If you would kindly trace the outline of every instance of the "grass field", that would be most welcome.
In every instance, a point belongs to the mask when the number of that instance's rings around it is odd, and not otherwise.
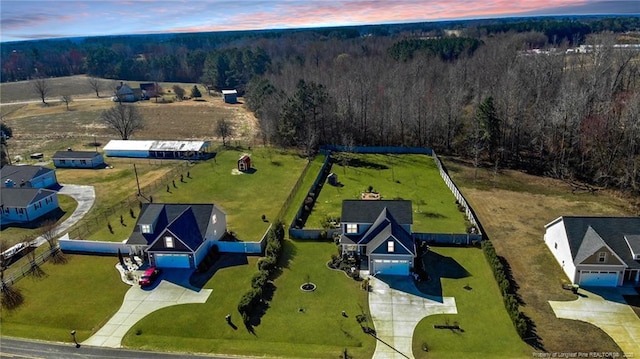
[[[0,108],[4,122],[13,129],[14,137],[8,140],[10,156],[22,155],[24,161],[28,161],[28,154],[35,152],[43,152],[47,160],[56,150],[63,150],[69,147],[80,149],[95,139],[104,145],[111,139],[116,139],[118,135],[104,126],[99,119],[102,111],[116,105],[109,99],[111,91],[101,93],[102,98],[96,98],[89,87],[85,76],[73,76],[55,79],[48,105],[44,105],[40,102],[17,104],[5,104],[14,101],[38,100],[29,82],[4,83],[0,85],[1,100],[3,104]],[[134,134],[134,139],[195,139],[220,141],[215,135],[215,125],[218,120],[224,118],[232,121],[234,133],[230,138],[231,143],[238,143],[247,146],[253,146],[259,132],[256,118],[241,104],[231,105],[223,103],[221,97],[216,95],[210,97],[205,94],[201,101],[187,101],[167,103],[160,103],[153,100],[134,103],[139,108],[145,123],[145,129]],[[72,94],[78,100],[71,103],[68,111],[64,104],[59,101],[60,96],[66,93]],[[173,83],[159,83],[166,89],[170,89]],[[194,84],[178,84],[186,89],[190,89]],[[106,89],[113,81],[104,80]],[[138,82],[127,82],[132,86],[138,86]]]
[[[125,293],[130,287],[122,282],[116,269],[117,258],[93,256],[67,255],[68,263],[55,265],[49,262],[41,266],[45,274],[41,279],[29,276],[21,280],[14,286],[21,291],[25,299],[21,306],[13,310],[1,310],[0,315],[0,324],[3,335],[46,340],[67,342],[71,340],[69,332],[75,328],[79,342],[85,340],[99,329],[117,310],[121,304]]]
[[[452,315],[437,315],[424,318],[416,328],[413,340],[415,358],[531,358],[531,349],[518,336],[504,307],[501,295],[490,268],[481,249],[475,248],[431,247],[430,252],[424,259],[428,273],[433,279],[429,282],[418,285],[424,293],[455,297],[458,314]],[[435,329],[434,325],[454,324],[455,321],[465,332],[443,329]],[[425,352],[421,349],[426,342],[430,352]]]
[[[432,157],[420,155],[361,154],[351,154],[352,159],[349,166],[343,166],[341,162],[335,163],[332,168],[332,172],[336,173],[340,182],[343,186],[324,185],[305,227],[310,228],[321,228],[327,217],[339,218],[341,214],[342,200],[347,199],[360,199],[361,193],[367,190],[370,185],[381,195],[382,199],[404,199],[412,201],[413,209],[413,232],[450,233],[466,233],[464,214],[458,211],[455,199],[441,177]]]
[[[568,281],[558,264],[543,242],[544,225],[563,215],[630,215],[628,201],[604,191],[595,194],[573,194],[569,185],[557,180],[532,176],[515,171],[502,171],[496,177],[491,170],[480,170],[478,178],[474,181],[472,167],[450,159],[445,162],[452,177],[476,212],[488,236],[492,240],[498,255],[505,257],[510,265],[519,288],[518,292],[525,303],[522,309],[533,321],[544,349],[551,352],[601,351],[620,351],[612,339],[598,328],[585,322],[557,319],[548,303],[549,300],[574,300],[576,296],[561,288],[561,284]]]
[[[375,340],[364,333],[355,319],[357,313],[368,312],[367,293],[360,288],[360,283],[346,277],[342,272],[329,270],[325,264],[336,249],[334,243],[286,241],[284,249],[285,263],[281,274],[275,281],[275,292],[266,312],[255,329],[255,334],[249,333],[242,323],[236,308],[241,295],[250,288],[250,278],[256,271],[256,259],[249,258],[247,263],[222,269],[215,273],[204,287],[214,290],[207,303],[176,306],[155,312],[141,320],[127,335],[124,340],[125,346],[135,348],[233,354],[239,355],[311,358],[337,358],[345,349],[355,358],[370,358],[375,347]],[[306,281],[306,275],[318,288],[313,292],[302,292],[299,287]],[[240,327],[236,330],[225,323],[224,316],[231,312],[234,323]],[[351,315],[345,319],[341,314],[342,309]],[[135,335],[139,329],[142,335]]]

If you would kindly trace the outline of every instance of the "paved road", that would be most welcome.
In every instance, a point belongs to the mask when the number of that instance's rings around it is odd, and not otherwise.
[[[20,101],[10,102],[0,103],[0,106],[11,105],[20,105],[25,104],[40,103],[43,101],[39,100],[28,100],[26,101]],[[110,102],[110,97],[102,97],[100,98],[75,98],[74,97],[73,102],[87,101],[101,101],[99,100],[105,101],[109,100]],[[60,102],[60,100],[58,99],[47,99],[45,100],[49,103]]]
[[[33,341],[21,339],[4,337],[0,337],[0,358],[27,358],[31,359],[42,358],[51,359],[100,358],[108,359],[112,358],[125,359],[152,359],[157,358],[161,359],[204,358],[226,359],[235,357],[229,356],[201,355],[183,353],[169,353],[138,351],[122,349],[102,348],[83,345],[77,348],[71,343],[67,344],[41,341]]]

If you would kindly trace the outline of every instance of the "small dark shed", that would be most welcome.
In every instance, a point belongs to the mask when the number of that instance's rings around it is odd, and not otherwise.
[[[247,155],[242,155],[239,160],[238,159],[237,166],[239,171],[246,171],[250,169],[251,167],[251,161],[249,156]]]

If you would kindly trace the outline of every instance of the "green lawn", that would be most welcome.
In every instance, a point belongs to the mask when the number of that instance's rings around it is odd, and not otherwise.
[[[414,355],[419,358],[529,358],[532,350],[518,336],[504,307],[500,293],[490,268],[484,257],[482,250],[475,248],[431,247],[431,253],[425,258],[427,270],[434,279],[420,286],[425,293],[440,293],[444,296],[455,297],[458,314],[429,316],[422,320],[416,328],[413,340]],[[455,321],[465,332],[454,331],[446,329],[435,329],[433,325],[454,324]],[[429,352],[425,352],[421,349],[424,342],[429,348]]]
[[[241,154],[247,152],[228,149],[218,152],[216,158],[196,165],[190,169],[190,178],[184,177],[185,184],[176,179],[176,188],[170,183],[169,193],[164,186],[153,195],[154,203],[213,203],[223,209],[227,215],[227,228],[236,233],[239,239],[245,241],[256,241],[261,239],[270,222],[274,221],[281,207],[306,164],[306,160],[291,152],[280,152],[274,149],[257,148],[250,151],[253,173],[235,174],[233,170],[237,168],[237,161]],[[260,216],[264,214],[269,222],[263,222]]]
[[[322,166],[326,157],[325,155],[317,155],[311,163],[309,168],[300,186],[296,192],[287,211],[284,214],[283,222],[287,227],[291,224],[298,210],[306,197]]]
[[[458,211],[455,198],[442,179],[432,157],[423,155],[361,154],[351,154],[352,160],[351,165],[344,167],[341,162],[333,164],[332,171],[337,174],[342,187],[324,185],[305,227],[309,228],[321,228],[326,216],[340,217],[343,199],[359,199],[361,195],[370,186],[381,195],[382,199],[404,199],[412,201],[414,210],[413,219],[414,223],[412,228],[414,232],[449,233],[466,233],[464,214]]]
[[[3,335],[46,340],[71,342],[70,331],[76,329],[78,341],[85,340],[99,329],[119,308],[126,292],[130,287],[122,282],[115,268],[117,258],[109,257],[74,255],[67,255],[68,263],[55,265],[49,262],[41,266],[46,276],[39,278],[27,276],[14,285],[23,293],[24,301],[21,306],[13,310],[2,310],[0,316],[0,325]]]
[[[250,278],[256,271],[256,258],[250,258],[247,264],[222,269],[215,273],[204,287],[214,290],[207,303],[176,306],[155,312],[140,321],[125,337],[124,344],[128,347],[136,348],[261,356],[265,355],[276,356],[314,358],[338,358],[345,348],[355,358],[370,358],[375,347],[375,340],[364,333],[355,319],[355,315],[362,312],[368,313],[367,293],[360,288],[360,283],[346,277],[342,272],[330,271],[325,264],[336,250],[335,244],[326,242],[300,242],[287,240],[285,246],[285,258],[289,258],[284,265],[282,273],[275,281],[275,292],[266,312],[255,329],[255,334],[249,333],[242,323],[236,308],[240,298],[250,287]],[[306,275],[318,288],[313,292],[303,292],[298,288],[305,282]],[[227,313],[231,313],[234,323],[238,325],[237,331],[226,324],[224,318]],[[341,316],[342,309],[349,313],[349,319]],[[139,329],[141,334],[135,335]]]

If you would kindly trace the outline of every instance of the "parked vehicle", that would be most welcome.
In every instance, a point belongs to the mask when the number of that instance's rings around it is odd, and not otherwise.
[[[144,272],[139,281],[139,285],[142,287],[147,287],[154,283],[154,282],[158,277],[161,273],[161,269],[154,267],[150,267]]]

